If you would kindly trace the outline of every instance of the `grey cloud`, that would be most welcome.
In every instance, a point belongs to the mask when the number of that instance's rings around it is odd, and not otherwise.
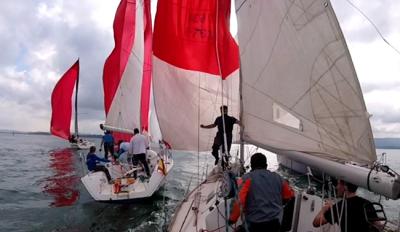
[[[361,83],[361,86],[364,94],[367,94],[373,91],[389,91],[387,90],[396,91],[400,91],[400,80],[399,81],[387,82],[376,83],[378,82],[371,83]]]
[[[389,125],[380,123],[376,122],[378,123],[372,123],[372,128],[374,136],[374,137],[378,138],[393,137],[398,137],[398,134],[400,134],[400,123],[397,123]]]
[[[355,27],[353,26],[350,31],[346,29],[345,34],[346,38],[352,41],[359,42],[368,42],[379,39],[380,40],[378,32],[376,31],[371,23],[367,21],[366,17],[373,22],[385,38],[392,33],[398,33],[399,28],[392,23],[400,21],[400,2],[396,2],[392,0],[370,1],[341,0],[334,0],[333,5],[341,25],[344,27],[355,18],[363,20],[365,23],[360,24]],[[363,15],[349,3],[350,2],[363,12]]]
[[[373,121],[378,122],[383,124],[400,123],[400,111],[396,112],[389,112],[375,111],[377,112],[373,114]],[[377,119],[374,119],[375,118]]]
[[[50,101],[51,93],[56,82],[49,80],[43,83],[37,83],[31,71],[32,66],[38,68],[46,75],[46,71],[58,73],[59,77],[74,63],[76,59],[80,58],[79,112],[81,118],[89,122],[94,121],[104,120],[102,79],[103,63],[112,49],[113,45],[112,28],[108,31],[103,31],[97,27],[90,17],[90,13],[93,9],[90,2],[73,0],[61,2],[63,9],[76,19],[77,24],[73,26],[62,20],[54,20],[46,17],[38,18],[37,10],[40,4],[46,1],[37,1],[9,0],[0,2],[0,49],[3,53],[0,57],[0,67],[16,67],[20,70],[26,69],[24,76],[6,76],[4,70],[0,68],[0,79],[5,80],[17,80],[31,87],[25,91],[20,91],[8,85],[0,85],[1,99],[15,105],[20,105],[30,113],[41,111],[41,116],[50,118],[51,110]],[[52,45],[57,53],[47,61],[35,59],[31,52],[47,44]],[[49,8],[61,1],[47,1]],[[43,80],[47,79],[44,75]]]

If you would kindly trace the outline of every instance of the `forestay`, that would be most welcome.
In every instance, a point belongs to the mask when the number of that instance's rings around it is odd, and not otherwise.
[[[359,83],[346,44],[330,2],[326,0],[270,0],[266,1],[252,0],[236,0],[242,81],[244,140],[261,146],[287,150],[299,151],[336,161],[353,161],[365,164],[373,162],[376,158],[369,118],[364,102]]]

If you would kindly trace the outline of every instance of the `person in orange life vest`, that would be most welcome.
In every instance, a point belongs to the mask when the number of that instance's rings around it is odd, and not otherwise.
[[[251,158],[251,172],[245,174],[239,184],[239,190],[238,199],[233,202],[229,219],[229,224],[233,224],[238,220],[242,208],[245,218],[247,227],[250,232],[256,232],[260,231],[265,232],[278,232],[280,229],[280,217],[283,211],[283,203],[290,200],[294,197],[294,193],[287,181],[285,181],[278,173],[267,171],[267,158],[261,153],[255,153]]]

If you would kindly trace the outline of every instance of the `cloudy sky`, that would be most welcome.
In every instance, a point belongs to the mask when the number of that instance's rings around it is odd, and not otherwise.
[[[104,62],[113,47],[112,22],[119,0],[1,0],[0,6],[0,128],[24,131],[49,131],[49,123],[51,115],[50,98],[53,87],[63,73],[79,58],[81,66],[80,73],[79,102],[79,121],[80,131],[84,133],[99,133],[98,124],[104,120],[102,85],[102,71]],[[331,0],[343,30],[360,80],[368,110],[373,116],[371,121],[375,137],[400,137],[400,54],[384,42],[372,24],[346,0]],[[351,0],[376,26],[382,35],[391,45],[400,51],[400,0]]]

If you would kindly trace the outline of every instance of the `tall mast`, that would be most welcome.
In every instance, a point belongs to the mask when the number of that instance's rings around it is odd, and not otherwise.
[[[75,135],[77,138],[78,134],[78,109],[77,105],[78,101],[78,94],[79,78],[79,67],[78,70],[75,89],[75,106],[74,104],[75,110],[74,127],[75,131]],[[79,60],[78,61],[79,63]]]
[[[240,162],[244,167],[244,151],[243,128],[243,107],[242,88],[242,82],[243,82],[242,78],[242,74],[241,65],[239,65],[239,99],[240,103],[239,108],[239,112],[240,130]],[[239,60],[239,64],[241,64],[241,63]],[[239,58],[240,59],[240,55]]]

